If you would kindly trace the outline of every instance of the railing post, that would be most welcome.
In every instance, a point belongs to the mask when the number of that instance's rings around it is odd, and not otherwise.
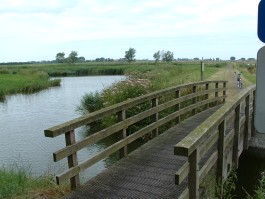
[[[206,83],[205,88],[205,90],[209,90],[209,83]],[[209,98],[209,93],[205,94],[205,100],[208,100]],[[205,109],[208,109],[209,108],[209,104],[208,102],[205,106]]]
[[[216,82],[215,85],[215,89],[218,89],[218,82]],[[218,96],[218,92],[219,91],[215,92],[215,98],[219,97]],[[216,102],[216,105],[218,105],[218,99]]]
[[[224,82],[223,85],[223,90],[224,88],[223,92],[223,96],[227,95],[226,94],[226,89],[225,91],[226,87],[226,82]],[[225,103],[226,99],[224,96],[223,103]]]
[[[219,134],[218,143],[218,152],[217,169],[217,184],[219,181],[221,188],[221,193],[223,192],[223,188],[224,170],[224,149],[225,151],[224,145],[224,141],[226,126],[226,120],[224,120],[218,127]]]
[[[72,131],[70,131],[66,133],[65,132],[65,136],[66,146],[68,146],[74,144],[76,142],[75,137],[75,133],[73,129]],[[76,152],[72,154],[73,155],[68,156],[68,167],[71,168],[78,165],[77,153]],[[72,190],[77,188],[80,187],[80,178],[79,174],[75,176],[70,179],[71,188]]]
[[[244,128],[244,149],[248,149],[248,143],[250,136],[249,126],[250,120],[250,96],[249,94],[246,98],[245,103],[246,104],[245,109],[245,119],[246,117]]]
[[[177,90],[175,94],[176,99],[178,99],[180,96],[180,90]],[[176,108],[175,106],[176,112],[180,110],[180,103],[176,104]],[[179,115],[176,119],[176,124],[178,124],[182,121],[181,120]]]
[[[193,88],[192,92],[195,93],[197,92],[197,86],[193,86]],[[197,100],[197,97],[195,97],[192,99],[192,103],[195,104],[196,104]],[[192,115],[195,115],[196,113],[196,109],[193,109],[192,111]]]
[[[199,158],[198,150],[196,149],[189,155],[188,159],[190,167],[190,170],[188,175],[188,179],[189,197],[191,199],[198,199],[199,197],[199,173],[198,156]]]
[[[157,106],[158,106],[158,98],[154,98],[153,100],[152,98],[152,106],[153,108]],[[152,133],[152,137],[154,137],[158,136],[158,128],[157,128],[153,130]],[[156,112],[153,116],[153,120],[154,122],[158,121],[159,117],[158,119],[159,115],[158,117],[158,112]]]
[[[240,110],[241,104],[239,104],[235,109],[235,116],[234,127],[235,131],[233,145],[233,162],[235,166],[235,168],[238,168],[238,154],[239,140],[240,124]]]
[[[254,118],[255,112],[255,91],[256,93],[255,89],[253,92],[252,99],[252,111],[253,109],[252,113],[251,126],[251,136],[254,136],[255,134]]]
[[[120,122],[126,119],[126,112],[127,111],[123,110],[121,112],[120,110],[117,114],[118,120],[118,122]],[[127,151],[127,145],[125,146],[124,147],[120,149],[120,158],[127,157],[128,152]],[[125,139],[127,135],[127,131],[125,127],[123,130],[122,129],[119,136],[120,140]]]

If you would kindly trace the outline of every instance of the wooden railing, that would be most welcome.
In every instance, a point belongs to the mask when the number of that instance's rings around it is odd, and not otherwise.
[[[56,162],[67,157],[69,169],[59,175],[56,175],[57,183],[60,184],[70,179],[72,189],[80,186],[79,173],[85,170],[94,164],[118,151],[120,152],[121,157],[127,156],[127,145],[149,133],[153,137],[158,136],[159,133],[162,133],[160,127],[173,121],[174,125],[184,119],[184,115],[188,114],[193,115],[200,111],[204,110],[212,106],[216,105],[225,101],[226,95],[226,81],[205,81],[194,83],[181,85],[176,87],[172,87],[132,99],[126,101],[113,106],[108,107],[81,117],[51,128],[44,131],[46,137],[50,137],[53,138],[60,135],[65,134],[66,146],[53,154],[54,160]],[[113,134],[118,134],[120,139],[89,159],[79,163],[77,159],[77,152],[82,149],[95,143]],[[92,123],[111,116],[117,119],[114,124],[104,128],[77,142],[75,138],[75,129]],[[129,127],[144,120],[144,119],[149,118],[148,122],[135,132],[129,134],[127,131]],[[134,108],[140,107],[144,104],[145,109],[135,115],[128,117],[128,111]],[[165,112],[170,109],[170,111],[166,114]]]
[[[253,109],[255,92],[255,86],[251,86],[241,92],[231,100],[231,102],[227,103],[223,106],[186,137],[175,146],[174,151],[175,155],[187,156],[187,161],[177,172],[175,178],[176,184],[178,185],[182,183],[187,176],[188,178],[188,187],[179,198],[188,198],[192,199],[199,198],[199,186],[209,171],[215,166],[217,166],[216,173],[217,181],[223,183],[230,173],[232,167],[238,168],[238,159],[243,150],[248,148],[248,143],[252,133],[254,133],[254,127],[253,123],[254,113]]]

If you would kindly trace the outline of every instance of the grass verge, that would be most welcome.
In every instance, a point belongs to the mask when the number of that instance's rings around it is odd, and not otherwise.
[[[46,72],[33,70],[31,69],[26,69],[22,70],[17,71],[19,72],[13,73],[0,73],[0,101],[2,101],[5,99],[5,95],[20,93],[32,93],[54,86],[59,86],[60,84],[60,79],[56,79],[52,80],[49,79],[49,75]]]
[[[37,178],[33,178],[30,172],[30,168],[24,168],[15,164],[8,167],[3,166],[0,170],[0,198],[2,199],[17,198],[15,199],[30,198],[28,199],[35,198],[59,198],[69,192],[69,186],[65,185],[57,186],[54,181],[54,177],[51,175],[45,175]]]

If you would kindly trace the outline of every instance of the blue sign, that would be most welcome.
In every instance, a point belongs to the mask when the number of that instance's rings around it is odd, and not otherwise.
[[[258,36],[261,41],[265,43],[265,0],[261,0],[258,7]]]

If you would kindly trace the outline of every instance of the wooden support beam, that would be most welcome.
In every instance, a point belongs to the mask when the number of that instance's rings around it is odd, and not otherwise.
[[[198,153],[197,148],[196,150],[192,152],[188,158],[189,163],[190,167],[189,176],[188,174],[188,179],[189,197],[191,199],[197,199],[199,196],[199,172],[198,157]]]
[[[126,111],[124,110],[120,111],[117,114],[118,123],[119,122],[124,121],[126,118]],[[121,149],[120,150],[120,158],[127,157],[128,153],[127,145],[125,146]],[[125,127],[124,129],[122,129],[119,136],[120,140],[122,140],[126,138],[127,136],[127,131]]]
[[[238,158],[239,142],[240,125],[240,110],[241,104],[239,104],[235,109],[235,117],[234,126],[235,132],[234,136],[233,151],[233,161],[235,168],[238,168]]]
[[[217,98],[219,94],[218,90],[216,93],[215,91],[215,97]],[[218,83],[219,82],[215,83],[215,88],[218,89]],[[216,105],[218,105],[218,99],[216,102]]]
[[[152,98],[152,106],[153,108],[158,106],[158,98],[154,98],[153,100]],[[158,128],[157,128],[153,130],[152,133],[152,138],[156,137],[157,135],[158,137],[158,131],[159,133]],[[159,118],[158,112],[156,112],[153,116],[153,122],[157,122]]]
[[[250,134],[249,128],[250,120],[250,96],[249,94],[246,98],[245,103],[246,103],[245,110],[245,116],[246,120],[245,118],[244,133],[244,142],[243,146],[244,150],[248,149],[248,143],[251,135]]]
[[[65,135],[66,146],[68,146],[74,144],[76,141],[75,137],[75,133],[73,130],[68,132]],[[68,157],[68,165],[69,169],[78,165],[77,153],[76,152],[69,156]],[[80,178],[79,174],[78,174],[71,178],[70,179],[71,190],[73,190],[79,187],[80,187]],[[57,184],[59,184],[58,181]]]
[[[224,90],[223,91],[223,96],[227,95],[226,94],[226,82],[224,82],[223,85]],[[225,97],[223,100],[223,103],[225,103],[226,99]]]
[[[219,134],[218,145],[218,151],[217,168],[217,183],[220,182],[221,187],[221,192],[223,192],[223,188],[224,172],[224,162],[225,140],[226,123],[225,119],[218,127]]]
[[[180,98],[180,90],[177,90],[175,93],[175,95],[176,99]],[[179,124],[181,121],[181,119],[179,115],[176,119],[176,124]],[[175,106],[176,111],[179,111],[181,107],[180,108],[180,103],[176,104],[176,108]]]
[[[193,86],[192,92],[195,93],[197,92],[197,86]],[[192,99],[192,103],[195,104],[196,104],[197,100],[197,97],[195,97]],[[193,109],[192,111],[192,115],[195,115],[196,113],[196,109]]]
[[[205,85],[205,89],[206,91],[209,90],[209,83],[206,83]],[[209,93],[205,94],[205,100],[208,100],[209,98],[209,94],[207,94]],[[208,103],[205,105],[205,109],[208,109],[209,108],[209,104]]]

